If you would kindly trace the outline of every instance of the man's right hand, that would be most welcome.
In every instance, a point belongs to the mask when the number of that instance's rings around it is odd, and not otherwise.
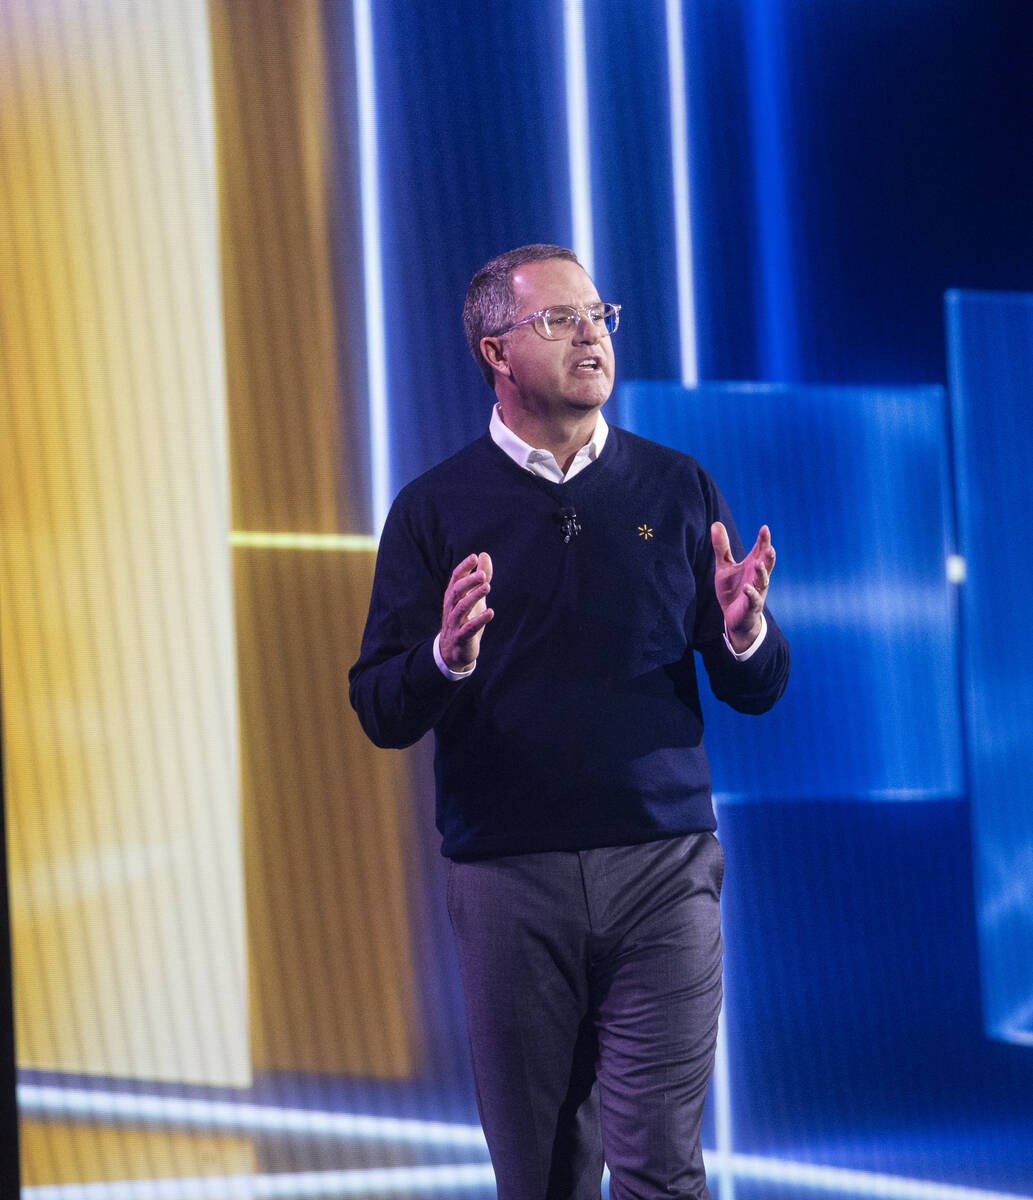
[[[463,672],[471,669],[478,656],[483,629],[494,616],[493,610],[487,607],[485,598],[489,591],[492,574],[492,563],[488,553],[470,554],[454,569],[444,596],[442,624],[439,647],[443,661],[452,671]]]

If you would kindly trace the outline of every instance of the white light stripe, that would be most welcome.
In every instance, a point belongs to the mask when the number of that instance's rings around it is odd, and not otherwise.
[[[263,1105],[21,1084],[17,1093],[21,1111],[92,1119],[111,1118],[127,1123],[162,1123],[224,1129],[298,1133],[399,1142],[475,1147],[487,1151],[483,1133],[478,1125],[275,1107]]]
[[[573,249],[589,276],[594,276],[594,243],[592,221],[588,95],[583,0],[564,0],[564,49],[570,190],[573,236]]]
[[[318,1134],[399,1142],[469,1146],[487,1152],[479,1126],[398,1118],[277,1108],[266,1106],[21,1084],[17,1093],[22,1111],[91,1118],[120,1118],[130,1124],[157,1121],[214,1128]],[[493,1182],[487,1164],[462,1164],[291,1175],[215,1177],[204,1180],[144,1180],[113,1183],[51,1185],[23,1188],[23,1200],[194,1200],[262,1196],[316,1195],[366,1188],[413,1188]],[[723,1177],[795,1184],[816,1189],[899,1200],[1030,1200],[1021,1195],[852,1169],[703,1149],[708,1171]]]
[[[730,1062],[728,1044],[726,1011],[722,1011],[719,1020],[712,1088],[712,1097],[714,1105],[715,1135],[715,1159],[727,1161],[732,1158],[733,1144],[731,1106]],[[721,1200],[734,1200],[734,1179],[731,1173],[718,1171],[721,1178]]]
[[[359,145],[360,198],[362,235],[371,480],[371,506],[374,534],[379,535],[385,521],[390,501],[388,442],[388,404],[386,354],[386,329],[383,294],[383,267],[381,251],[380,202],[373,30],[370,0],[353,0]]]
[[[369,535],[351,535],[248,531],[235,531],[230,534],[230,544],[237,547],[356,551],[377,550],[378,539]]]
[[[490,1164],[437,1165],[432,1166],[375,1168],[306,1173],[189,1178],[27,1186],[22,1188],[22,1200],[247,1200],[343,1194],[406,1192],[421,1189],[495,1186]],[[875,1196],[883,1200],[1029,1200],[1021,1195],[849,1169],[743,1155],[720,1156],[715,1152],[705,1152],[708,1171],[742,1179],[788,1184],[853,1195]]]
[[[726,1156],[703,1150],[708,1171],[725,1172],[739,1179],[792,1184],[819,1190],[878,1197],[885,1200],[1029,1200],[1028,1196],[847,1168],[826,1166],[767,1157],[736,1154]]]
[[[688,145],[689,140],[681,0],[666,0],[666,32],[668,55],[669,101],[671,136],[671,154],[674,216],[680,364],[682,387],[694,387],[698,381],[698,365],[693,273]]]
[[[417,1167],[391,1167],[319,1172],[232,1176],[23,1186],[21,1192],[22,1200],[266,1200],[270,1198],[329,1196],[347,1194],[370,1195],[407,1194],[415,1190],[469,1187],[495,1188],[495,1177],[489,1164],[458,1164]]]

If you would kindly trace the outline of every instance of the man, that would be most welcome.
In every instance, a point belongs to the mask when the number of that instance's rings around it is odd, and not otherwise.
[[[497,399],[488,433],[402,490],[384,527],[361,654],[351,673],[351,699],[368,734],[378,745],[404,747],[434,728],[437,821],[449,859],[448,908],[457,940],[478,1103],[502,1200],[599,1197],[604,1157],[611,1171],[611,1197],[707,1197],[699,1134],[721,1003],[720,890],[724,864],[716,838],[693,655],[700,653],[716,695],[743,712],[763,712],[782,694],[789,671],[788,646],[764,605],[775,554],[766,526],[746,555],[717,486],[693,458],[607,425],[600,412],[612,389],[619,306],[604,303],[571,251],[534,244],[495,258],[473,277],[463,313],[468,342]]]

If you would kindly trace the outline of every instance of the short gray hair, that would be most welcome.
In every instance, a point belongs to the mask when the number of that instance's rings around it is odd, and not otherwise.
[[[463,313],[464,330],[469,347],[489,386],[494,390],[494,371],[484,358],[480,348],[481,338],[495,334],[514,322],[517,317],[517,303],[511,285],[511,272],[528,263],[553,259],[561,259],[581,265],[573,251],[557,245],[543,244],[531,244],[509,251],[494,258],[477,271],[470,283],[466,296]]]

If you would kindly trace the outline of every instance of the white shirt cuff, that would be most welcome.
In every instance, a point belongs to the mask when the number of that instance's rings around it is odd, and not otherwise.
[[[742,662],[746,661],[758,650],[765,638],[767,631],[767,625],[765,616],[762,611],[761,618],[761,627],[759,632],[753,643],[743,652],[739,653],[735,651],[728,637],[727,628],[724,631],[724,639],[727,647],[737,661]]]
[[[469,677],[473,672],[476,666],[476,661],[466,670],[461,672],[453,671],[444,661],[440,651],[440,632],[435,638],[433,645],[433,653],[435,661],[439,669],[445,677],[453,681],[460,681]],[[753,647],[747,652],[752,653]]]

